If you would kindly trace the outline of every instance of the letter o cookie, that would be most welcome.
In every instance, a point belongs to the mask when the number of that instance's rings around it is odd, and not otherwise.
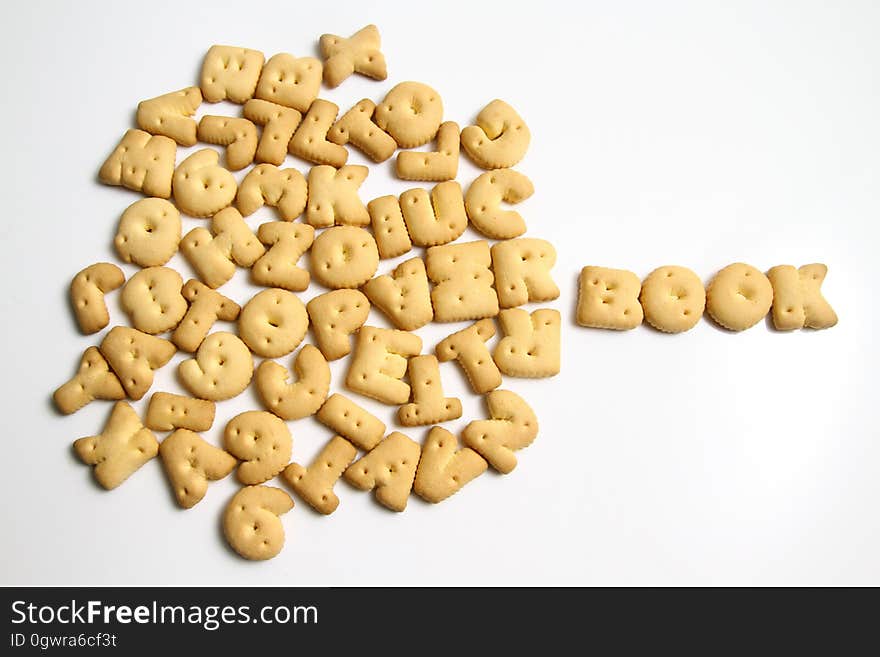
[[[435,137],[442,121],[443,113],[443,105],[439,94],[429,86],[418,82],[403,82],[392,88],[375,111],[374,121],[383,130],[392,136],[401,148],[413,148],[427,143]]]
[[[120,219],[114,242],[117,253],[124,262],[136,264],[142,267],[162,266],[177,252],[181,236],[181,226],[180,213],[171,202],[160,198],[146,198],[135,202],[124,211]]]
[[[254,296],[242,309],[238,319],[239,334],[244,342],[256,355],[268,358],[276,358],[292,352],[302,341],[308,329],[308,316],[305,306],[295,294],[278,288],[272,288],[261,292]]]
[[[704,311],[706,299],[705,291],[701,281],[695,273],[687,268],[675,266],[663,266],[651,272],[642,284],[640,299],[646,321],[655,328],[665,333],[677,333],[689,330],[698,322]]]
[[[706,308],[712,318],[720,325],[732,331],[741,331],[749,328],[766,316],[770,309],[773,299],[773,288],[768,278],[761,272],[752,266],[742,263],[734,263],[718,272],[709,285],[706,294]]]
[[[178,374],[185,388],[193,395],[199,398],[211,401],[220,401],[232,398],[241,393],[249,384],[253,375],[253,358],[246,345],[236,335],[226,332],[218,332],[210,335],[200,345],[195,357],[181,362],[178,367]]]
[[[293,508],[294,502],[288,494],[279,488],[264,486],[249,486],[239,491],[228,503],[223,516],[223,526],[224,534],[231,547],[242,557],[252,560],[265,560],[276,556],[283,548],[285,537],[283,525],[278,517]]]
[[[333,289],[356,288],[368,281],[376,272],[379,261],[378,248],[372,235],[364,229],[351,226],[338,226],[327,229],[315,239],[310,253],[312,274],[319,283]]]

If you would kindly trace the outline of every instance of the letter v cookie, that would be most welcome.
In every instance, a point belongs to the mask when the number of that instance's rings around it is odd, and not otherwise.
[[[318,348],[308,344],[299,351],[294,360],[293,368],[296,381],[290,382],[290,373],[286,368],[272,360],[264,360],[257,369],[255,376],[255,382],[258,393],[267,409],[284,420],[291,420],[303,418],[313,414],[322,406],[328,394],[331,376],[329,365]]]
[[[417,329],[429,323],[433,317],[433,309],[430,296],[430,288],[424,263],[420,258],[416,257],[406,261],[397,266],[390,275],[385,275],[369,280],[362,288],[373,305],[387,315],[396,328],[409,331]]]
[[[357,455],[357,449],[341,436],[334,436],[307,468],[297,463],[290,463],[283,472],[281,476],[302,499],[322,514],[329,515],[338,507],[339,500],[333,489],[336,482]]]
[[[166,364],[176,352],[174,344],[164,339],[149,335],[128,327],[116,326],[107,333],[100,346],[101,353],[119,379],[128,396],[135,400],[141,399],[151,386],[153,381],[153,372]]]
[[[405,509],[415,476],[421,450],[420,445],[401,433],[393,432],[372,450],[345,470],[344,476],[347,481],[359,489],[367,491],[375,489],[376,500],[386,507],[394,511],[401,512]]]
[[[526,310],[515,308],[501,311],[499,318],[505,336],[496,347],[493,357],[500,370],[505,374],[516,377],[539,378],[553,376],[560,371],[560,335],[561,321],[559,311],[550,309],[539,309],[530,314]]]
[[[428,434],[423,446],[413,488],[414,492],[428,502],[437,503],[442,501],[457,492],[466,484],[486,471],[488,464],[480,455],[470,448],[466,447],[458,450],[458,441],[454,435],[442,427],[433,427]]]
[[[84,463],[94,466],[94,475],[99,484],[109,490],[117,487],[144,464],[158,454],[158,442],[152,432],[143,426],[136,412],[127,402],[120,401],[115,404],[108,421],[100,435],[77,439],[74,443],[74,449],[79,457]]]
[[[225,451],[206,442],[198,434],[186,429],[177,429],[163,440],[159,448],[159,453],[174,494],[181,507],[189,509],[203,499],[207,491],[208,482],[224,478],[235,468],[237,460]]]
[[[538,423],[535,414],[525,401],[513,392],[505,390],[494,390],[486,396],[490,419],[472,421],[465,428],[462,434],[463,442],[481,455],[494,468],[505,475],[516,467],[517,461],[514,452],[531,444],[538,434]]]
[[[53,397],[57,407],[63,414],[69,414],[78,410],[95,399],[114,400],[120,400],[125,398],[125,392],[118,378],[111,370],[109,365],[96,346],[91,346],[83,353],[77,373],[71,379],[56,390]]]

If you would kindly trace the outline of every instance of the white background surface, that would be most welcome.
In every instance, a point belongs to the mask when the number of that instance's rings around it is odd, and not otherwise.
[[[880,584],[880,458],[876,403],[876,254],[880,213],[880,87],[878,80],[880,9],[876,3],[779,2],[377,3],[337,1],[304,5],[284,3],[5,3],[0,11],[0,44],[4,78],[2,175],[3,425],[0,584],[271,584],[276,585],[509,584]],[[70,277],[91,262],[116,258],[110,245],[119,214],[139,195],[96,183],[96,171],[133,119],[137,101],[195,83],[203,54],[212,43],[243,45],[272,53],[314,54],[320,33],[349,34],[369,21],[379,24],[390,75],[383,83],[354,78],[324,95],[345,109],[364,96],[379,100],[396,81],[423,80],[441,92],[448,117],[466,126],[486,102],[500,96],[517,108],[532,128],[532,147],[518,168],[532,178],[537,194],[520,207],[529,224],[529,234],[553,241],[560,256],[554,274],[563,294],[551,305],[563,312],[563,372],[553,380],[504,380],[529,400],[539,416],[542,432],[508,477],[487,473],[445,503],[433,507],[412,496],[405,514],[387,512],[368,495],[339,482],[340,509],[322,518],[301,502],[284,518],[287,548],[270,563],[247,563],[228,550],[220,534],[220,511],[237,487],[233,476],[211,485],[204,501],[188,512],[175,507],[159,461],[153,460],[112,493],[99,489],[69,448],[75,438],[100,432],[111,406],[103,401],[65,418],[51,407],[50,393],[71,375],[83,350],[103,337],[79,335],[65,297]],[[824,289],[841,319],[838,327],[822,332],[775,333],[765,323],[733,335],[704,320],[687,334],[666,337],[646,327],[622,334],[579,328],[573,322],[577,272],[586,263],[625,268],[644,276],[660,264],[688,265],[708,281],[719,268],[739,260],[760,267],[825,261],[831,268]],[[456,431],[485,412],[453,363],[441,366],[447,394],[461,396],[465,417],[447,426]],[[292,423],[295,461],[310,460],[330,434],[310,419]],[[393,179],[390,161],[373,170],[361,191],[364,201],[413,186]],[[208,439],[219,443],[226,419],[260,403],[251,391],[221,406]],[[244,303],[255,291],[241,271],[222,291]],[[423,328],[426,350],[460,325]],[[170,365],[158,374],[153,390],[180,390]],[[113,323],[127,323],[115,293],[109,297]],[[478,171],[463,161],[458,178],[466,186]],[[354,397],[390,421],[395,410]],[[199,113],[223,113],[238,107],[203,105]],[[249,220],[254,227],[274,214],[265,208]],[[335,390],[346,364],[333,364]],[[178,255],[173,262],[188,277],[192,272]],[[375,309],[370,323],[385,325]],[[349,162],[365,162],[354,149]]]

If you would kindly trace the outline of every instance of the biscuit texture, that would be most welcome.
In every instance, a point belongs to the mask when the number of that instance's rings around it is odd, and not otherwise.
[[[145,424],[148,428],[158,431],[172,431],[176,429],[186,429],[193,432],[206,431],[211,428],[215,414],[215,403],[166,392],[157,392],[151,396],[147,412]]]
[[[342,289],[325,293],[315,297],[308,302],[307,308],[313,333],[318,347],[328,361],[336,360],[351,352],[350,336],[363,325],[369,315],[370,304],[366,296],[358,290],[350,289]]]
[[[262,130],[255,155],[255,160],[260,163],[269,163],[277,166],[283,163],[288,151],[288,146],[292,137],[302,120],[302,114],[297,110],[264,100],[258,99],[251,99],[246,102],[243,109],[243,116],[258,126],[262,126]]]
[[[368,281],[363,285],[363,289],[373,305],[386,314],[396,328],[409,331],[417,329],[429,323],[433,317],[429,284],[424,263],[420,258],[416,257],[401,263],[388,275],[379,276]]]
[[[336,226],[323,231],[314,241],[310,254],[312,275],[317,282],[331,289],[354,288],[359,287],[369,280],[376,272],[379,260],[378,248],[371,234],[364,229],[351,226]]]
[[[397,197],[392,195],[388,195],[374,199],[368,203],[367,207],[370,218],[373,233],[381,259],[397,257],[411,250],[412,244]]]
[[[187,282],[182,288],[181,293],[185,299],[190,303],[186,313],[173,333],[171,339],[178,348],[191,353],[196,351],[217,320],[227,321],[231,322],[236,320],[241,310],[239,305],[230,299],[210,288],[199,281],[194,279]]]
[[[168,199],[171,195],[176,153],[176,145],[173,139],[162,136],[154,136],[142,130],[129,129],[99,170],[99,179],[105,184],[122,186],[149,196]]]
[[[380,50],[381,40],[378,28],[371,24],[361,29],[350,37],[345,38],[332,34],[323,34],[319,40],[319,47],[322,55],[325,59],[323,72],[324,82],[331,88],[336,87],[351,75],[357,73],[378,80],[384,80],[388,76],[385,58]]]
[[[530,143],[530,132],[527,125],[516,111],[506,102],[496,99],[483,108],[477,116],[476,125],[464,128],[461,133],[461,145],[473,161],[483,169],[497,169],[513,167],[524,157]]]
[[[468,217],[473,228],[487,237],[500,240],[518,237],[526,232],[526,222],[516,210],[503,210],[500,203],[517,204],[531,197],[534,192],[533,184],[525,175],[510,169],[500,169],[482,174],[472,182],[465,196],[465,205]]]
[[[410,397],[410,386],[402,380],[407,370],[408,359],[419,354],[423,345],[420,336],[403,331],[363,326],[359,331],[355,352],[350,364],[346,380],[347,387],[353,391],[387,404],[399,405],[408,402]]]
[[[241,461],[237,470],[237,479],[245,485],[254,485],[262,483],[272,478],[284,469],[290,459],[292,448],[292,437],[286,423],[273,414],[263,411],[247,411],[236,416],[229,421],[224,431],[224,447],[228,452]]]
[[[159,446],[159,454],[178,504],[185,509],[191,508],[203,499],[207,492],[208,482],[225,478],[236,466],[237,460],[225,451],[208,443],[193,431],[182,428],[174,431]]]
[[[175,204],[183,212],[194,217],[207,217],[215,214],[230,205],[236,194],[238,184],[230,172],[219,165],[219,155],[214,149],[202,149],[187,157],[174,171],[172,184]]]
[[[171,202],[160,198],[146,198],[135,202],[124,211],[119,222],[114,244],[117,253],[123,261],[145,267],[160,266],[166,264],[177,251],[181,236],[181,226],[180,213]]]
[[[250,486],[240,490],[229,502],[223,515],[223,532],[230,546],[242,557],[252,560],[265,560],[276,556],[283,547],[285,539],[284,529],[279,516],[293,508],[294,502],[287,493],[278,488],[266,486]]]
[[[458,123],[448,121],[441,124],[436,135],[437,151],[427,152],[405,151],[399,154],[396,161],[396,175],[403,180],[428,181],[443,181],[452,180],[456,177],[458,169],[460,138]]]
[[[421,450],[420,445],[401,433],[393,432],[365,456],[351,464],[344,472],[345,479],[354,486],[362,490],[375,490],[376,500],[388,509],[399,512],[405,510],[415,476]]]
[[[399,83],[388,92],[382,102],[376,107],[374,119],[377,125],[391,136],[401,148],[414,148],[427,143],[435,138],[443,117],[443,104],[440,95],[432,88],[424,83],[410,81]]]
[[[460,185],[456,181],[441,182],[432,189],[429,197],[427,190],[419,188],[408,190],[400,195],[400,205],[408,232],[413,244],[420,246],[433,246],[446,244],[458,239],[467,227],[468,221]]]
[[[282,477],[300,497],[321,514],[329,515],[338,508],[339,500],[333,489],[336,482],[357,455],[357,449],[341,436],[334,436],[307,468],[295,463],[289,464],[282,473]]]
[[[210,103],[214,103],[224,100],[241,104],[252,98],[264,63],[264,56],[262,52],[250,49],[231,46],[213,45],[204,57],[200,80],[200,86],[204,100]]]
[[[438,503],[456,493],[465,485],[487,470],[488,464],[477,452],[467,447],[459,449],[457,437],[442,427],[433,427],[428,434],[423,445],[413,487],[413,491],[423,499],[432,503]]]
[[[328,165],[338,168],[344,166],[348,157],[348,151],[342,146],[328,140],[328,133],[335,122],[338,114],[338,106],[329,101],[319,98],[314,101],[289,142],[288,149],[291,154],[318,165]]]
[[[790,330],[802,328],[823,329],[833,327],[838,321],[836,313],[821,293],[821,286],[827,274],[827,265],[816,263],[796,268],[790,265],[782,265],[771,268],[766,274],[773,288],[772,319],[777,330]]]
[[[519,395],[507,390],[495,390],[485,396],[489,412],[489,419],[472,421],[465,428],[462,434],[463,442],[483,457],[494,469],[503,474],[509,474],[517,465],[517,459],[514,452],[529,446],[538,434],[538,420],[530,407]]]
[[[199,398],[211,401],[222,401],[234,397],[242,392],[249,384],[253,374],[253,358],[247,347],[236,335],[226,332],[217,332],[208,336],[199,347],[194,358],[182,361],[178,367],[178,374],[182,384],[191,394]]]
[[[466,328],[452,334],[436,345],[435,352],[441,362],[456,360],[463,369],[474,392],[478,394],[483,394],[497,388],[502,382],[502,376],[485,343],[494,336],[496,332],[493,320],[488,318],[479,321]]]
[[[134,327],[140,331],[153,335],[165,332],[175,328],[184,316],[188,308],[187,300],[181,294],[183,283],[181,276],[174,270],[166,267],[150,267],[137,272],[127,281],[122,291],[120,300],[123,309],[128,315]]]
[[[643,318],[643,311],[639,301],[641,282],[637,275],[630,271],[593,266],[585,266],[580,273],[576,320],[579,325],[587,327],[620,330],[629,330],[641,325]]]
[[[321,62],[313,57],[296,57],[287,53],[277,53],[265,62],[255,90],[255,97],[303,112],[306,112],[319,93],[323,70]]]
[[[293,366],[294,378],[286,368],[272,360],[264,360],[257,369],[255,379],[256,389],[266,408],[283,420],[293,420],[307,417],[317,412],[327,398],[331,377],[329,365],[319,349],[307,343],[294,358]]]
[[[116,326],[109,331],[102,341],[99,348],[102,355],[118,378],[128,397],[134,400],[140,400],[151,387],[154,377],[153,372],[166,364],[176,352],[175,345],[167,340],[150,335],[129,327]]]
[[[550,275],[550,271],[556,262],[556,250],[547,240],[528,238],[507,240],[493,245],[491,250],[496,289],[500,308],[511,308],[531,302],[542,302],[558,298],[560,291]]]
[[[390,158],[398,147],[394,139],[375,124],[372,119],[376,106],[370,99],[362,99],[348,111],[333,125],[328,134],[327,138],[334,143],[343,146],[350,143],[361,151],[375,162],[382,162]]]
[[[498,295],[493,287],[494,275],[490,269],[491,259],[490,249],[485,240],[430,247],[427,251],[426,260],[426,268],[429,277],[435,285],[431,292],[432,303],[434,310],[434,319],[439,322],[464,321],[496,316],[499,310]]]
[[[106,327],[109,323],[110,317],[104,298],[105,294],[121,287],[125,281],[125,275],[119,267],[111,263],[95,263],[78,272],[72,281],[69,290],[70,299],[80,330],[85,334],[95,333]]]
[[[438,360],[434,355],[419,355],[409,359],[408,372],[413,401],[398,408],[398,419],[403,426],[413,426],[437,424],[459,418],[462,414],[461,401],[457,398],[444,398]]]
[[[120,400],[125,398],[126,394],[122,385],[97,347],[91,346],[84,351],[77,372],[70,380],[61,386],[54,392],[53,399],[59,411],[65,414],[73,413],[96,399],[111,400]]]
[[[677,333],[689,330],[698,322],[703,313],[706,303],[705,291],[701,281],[695,273],[687,268],[675,266],[663,266],[650,273],[642,283],[639,300],[644,312],[644,319],[654,328],[667,333]]]
[[[559,311],[551,309],[539,309],[531,313],[518,307],[501,311],[498,318],[505,336],[499,342],[493,354],[494,359],[499,369],[505,374],[516,377],[539,378],[553,376],[559,373],[561,365],[560,344],[561,319]]]
[[[297,266],[297,262],[312,245],[315,231],[309,224],[292,223],[281,221],[261,224],[257,234],[260,241],[269,248],[251,267],[251,278],[256,284],[294,291],[303,291],[308,288],[310,281],[310,274],[308,270]]]
[[[302,341],[308,329],[308,316],[305,306],[295,294],[279,288],[272,288],[258,293],[243,307],[238,319],[238,331],[241,338],[254,354],[267,358],[275,358],[291,353]]]
[[[770,310],[773,299],[773,288],[768,278],[761,272],[752,266],[742,263],[733,263],[717,273],[706,289],[706,309],[712,319],[725,328],[734,331],[741,331],[749,328],[765,317]]]
[[[308,178],[308,203],[306,209],[306,222],[317,228],[327,227],[335,225],[364,226],[370,223],[369,213],[358,196],[358,191],[368,174],[368,167],[350,165],[335,169],[330,166],[323,165],[314,167],[310,170]]]
[[[197,87],[189,87],[140,102],[137,109],[136,118],[139,128],[154,135],[159,135],[169,137],[182,146],[192,146],[196,144],[197,138],[197,122],[191,118],[202,103],[202,97],[201,90]]]
[[[265,204],[275,208],[280,219],[287,221],[292,221],[301,215],[305,209],[308,197],[308,187],[305,179],[299,171],[292,168],[280,169],[271,164],[260,164],[247,173],[238,189],[236,197],[236,206],[243,216],[249,216]]]
[[[359,449],[369,451],[379,443],[385,434],[386,426],[381,420],[343,395],[338,393],[330,396],[317,412],[317,419],[332,430],[352,443]]]
[[[226,166],[231,170],[235,171],[243,169],[252,163],[255,155],[258,143],[257,127],[246,118],[206,115],[201,117],[198,127],[198,139],[203,142],[217,145],[221,145],[225,147]]]

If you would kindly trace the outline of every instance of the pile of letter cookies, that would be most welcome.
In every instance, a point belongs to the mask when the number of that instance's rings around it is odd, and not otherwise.
[[[349,38],[325,35],[319,39],[323,60],[277,53],[266,62],[261,51],[215,45],[205,54],[199,85],[141,102],[137,110],[138,129],[128,130],[100,169],[100,180],[143,193],[121,216],[114,246],[124,262],[142,267],[127,280],[119,266],[96,263],[78,273],[70,286],[71,301],[83,333],[95,333],[108,326],[104,294],[121,287],[120,302],[132,325],[112,327],[98,344],[84,351],[77,374],[54,393],[57,408],[71,414],[93,400],[117,400],[101,434],[80,439],[73,445],[108,490],[120,484],[158,454],[178,503],[192,508],[206,495],[208,483],[234,471],[243,486],[226,505],[222,526],[233,549],[248,559],[270,559],[283,548],[284,531],[279,517],[294,505],[283,488],[263,485],[276,476],[317,511],[330,515],[338,505],[333,485],[342,477],[361,490],[374,490],[378,501],[389,509],[403,511],[411,491],[430,502],[441,502],[490,467],[507,474],[516,466],[515,450],[526,447],[537,437],[538,422],[528,403],[515,393],[501,388],[502,377],[550,377],[560,370],[560,318],[557,310],[537,309],[533,313],[517,307],[557,298],[560,292],[549,275],[556,255],[548,241],[520,238],[527,226],[517,212],[501,207],[527,198],[534,191],[528,177],[511,169],[524,156],[530,140],[528,128],[511,106],[495,99],[478,113],[476,125],[460,129],[444,119],[441,96],[426,84],[406,81],[393,87],[378,105],[365,98],[338,117],[338,106],[318,97],[322,81],[334,88],[354,72],[381,80],[387,76],[378,33],[371,25]],[[396,176],[407,180],[437,183],[363,203],[358,189],[368,175],[368,167],[347,165],[348,147],[358,148],[374,162],[387,161],[397,150],[437,144],[429,151],[401,150],[395,161]],[[488,417],[468,424],[459,438],[438,425],[463,415],[458,398],[444,398],[438,361],[457,361],[477,395],[485,395]],[[422,445],[385,424],[344,394],[329,394],[331,361],[350,355],[344,384],[350,392],[398,407],[399,424],[432,427]],[[332,431],[332,437],[309,466],[292,462],[292,437],[287,422],[312,415]],[[246,411],[228,421],[221,449],[199,436],[214,424],[215,404],[239,395],[252,383],[264,409]],[[143,399],[153,383],[154,372],[180,350],[193,355],[179,364],[177,377],[190,396],[155,391],[143,419],[124,399]],[[241,306],[218,290],[241,268],[248,268],[251,281],[266,288]],[[471,323],[423,354],[422,338],[412,332],[432,321]],[[460,146],[484,172],[464,191],[456,181]],[[193,116],[203,101],[242,103],[242,116]],[[193,146],[199,141],[225,147],[225,167],[213,148],[198,150],[177,164],[177,145]],[[380,260],[401,256],[419,246],[425,257],[413,256],[385,275],[376,275]],[[186,281],[166,265],[179,249],[198,277]],[[278,218],[253,229],[243,219],[265,205],[274,208]],[[280,168],[288,153],[315,165],[304,175],[295,168]],[[313,281],[329,290],[304,304],[297,295]],[[371,307],[385,314],[395,329],[366,325]],[[209,220],[182,236],[181,214]],[[493,241],[455,242],[469,226]],[[486,343],[496,333],[495,316],[504,335],[491,353]],[[216,330],[215,321],[235,322],[235,332]],[[254,165],[239,184],[230,172]],[[315,345],[301,346],[310,328]],[[308,251],[308,270],[297,265]],[[153,432],[172,432],[160,442]]]

